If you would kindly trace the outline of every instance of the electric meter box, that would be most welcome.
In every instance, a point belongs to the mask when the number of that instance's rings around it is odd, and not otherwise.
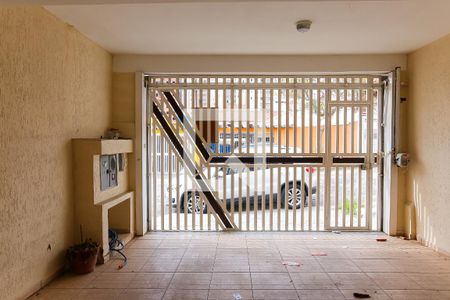
[[[117,155],[116,154],[112,155],[100,155],[100,181],[101,183],[100,188],[102,191],[107,189],[118,185],[118,162]]]

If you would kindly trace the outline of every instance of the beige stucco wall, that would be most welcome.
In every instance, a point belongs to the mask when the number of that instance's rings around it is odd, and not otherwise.
[[[123,137],[134,139],[135,137],[135,73],[131,72],[120,73],[114,72],[112,76],[112,127],[118,129]],[[135,177],[135,158],[134,153],[130,153],[128,161],[129,173],[128,171],[129,181],[129,186],[131,190],[135,190],[136,186]]]
[[[133,138],[135,134],[135,123],[134,125],[135,117],[135,73],[131,72],[120,73],[118,72],[114,72],[112,78],[112,123],[113,127],[119,129],[122,135],[128,138]]]
[[[407,126],[408,130],[408,149],[411,154],[411,163],[408,170],[407,181],[407,199],[415,204],[415,210],[417,217],[417,239],[436,249],[450,253],[450,172],[449,168],[450,164],[450,66],[450,35],[449,35],[415,52],[408,56],[409,93]],[[410,220],[405,217],[406,228]]]
[[[134,72],[139,71],[155,73],[223,73],[292,73],[345,72],[390,71],[397,67],[406,68],[406,55],[402,54],[367,55],[128,55],[125,54],[121,55],[114,55],[113,60],[113,68],[114,72]]]
[[[71,139],[78,137],[100,137],[111,122],[111,88],[112,56],[83,36],[73,28],[65,24],[42,8],[29,6],[25,7],[0,7],[0,183],[0,239],[2,243],[0,253],[0,299],[22,298],[42,285],[61,268],[65,249],[73,242],[73,217],[74,205],[72,195]]]

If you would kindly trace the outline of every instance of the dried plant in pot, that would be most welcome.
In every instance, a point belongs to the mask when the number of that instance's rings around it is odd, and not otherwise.
[[[89,273],[93,271],[97,262],[97,258],[99,250],[99,245],[95,242],[90,241],[92,240],[86,240],[85,242],[72,246],[67,250],[66,254],[66,258],[70,266],[74,273],[79,274],[85,274]]]
[[[100,248],[98,244],[89,239],[85,240],[87,241],[74,245],[69,248],[66,253],[66,258],[69,265],[73,272],[77,274],[85,274],[89,273],[93,271],[97,262],[97,258],[99,253]]]

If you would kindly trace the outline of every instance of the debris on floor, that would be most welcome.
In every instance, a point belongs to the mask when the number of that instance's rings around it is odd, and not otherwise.
[[[311,255],[314,256],[327,256],[327,253],[319,251],[317,252],[312,252]]]
[[[341,231],[335,230],[336,231],[332,231],[332,233],[339,234],[341,234]]]
[[[385,242],[388,240],[385,238],[376,238],[376,241],[379,242]]]
[[[288,266],[300,266],[300,263],[296,262],[289,261],[286,261],[282,262],[283,265]]]
[[[242,298],[240,294],[239,293],[235,293],[233,294],[234,300],[241,300]]]
[[[371,298],[371,296],[369,294],[363,293],[354,292],[353,295],[355,298],[360,299],[364,299]]]

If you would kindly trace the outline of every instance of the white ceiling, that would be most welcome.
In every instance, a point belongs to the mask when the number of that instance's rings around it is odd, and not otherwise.
[[[84,5],[50,5],[45,7],[61,19],[74,26],[85,35],[112,53],[131,54],[365,54],[408,53],[450,33],[450,0],[401,0],[379,1],[335,1],[201,1],[170,3],[155,3]],[[295,22],[301,19],[311,19],[313,23],[310,33],[302,34],[296,31]]]

